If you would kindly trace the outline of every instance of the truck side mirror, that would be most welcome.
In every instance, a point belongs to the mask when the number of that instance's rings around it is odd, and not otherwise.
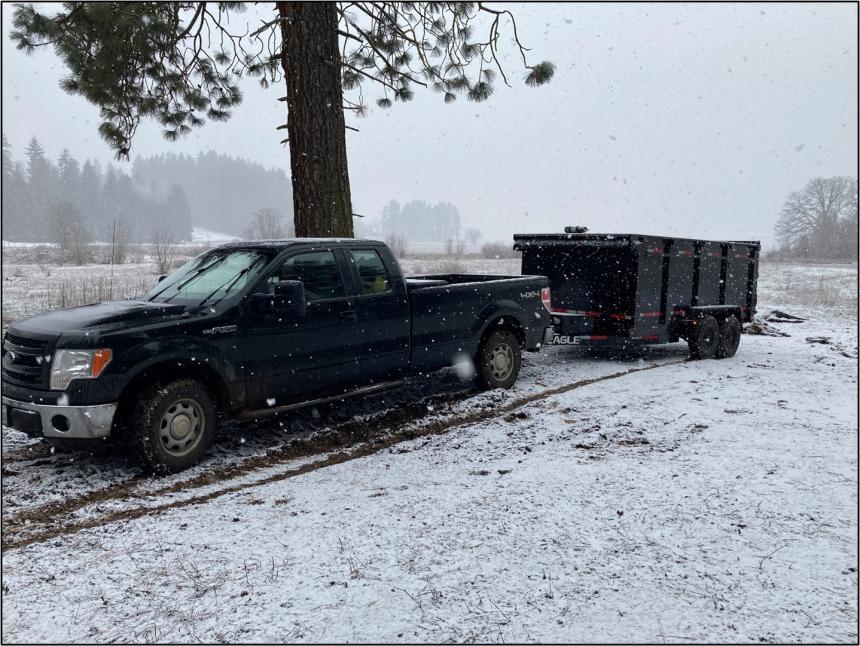
[[[164,275],[160,275],[157,280],[158,283],[162,282],[167,276],[165,273]]]
[[[288,280],[280,281],[274,285],[273,294],[258,293],[251,296],[251,302],[254,308],[260,311],[266,311],[282,313],[296,317],[304,317],[306,310],[306,305],[304,285],[301,281]]]

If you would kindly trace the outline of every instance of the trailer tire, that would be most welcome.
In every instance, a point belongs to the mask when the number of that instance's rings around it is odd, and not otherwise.
[[[688,337],[688,345],[691,357],[694,359],[711,359],[715,358],[720,342],[720,326],[716,318],[712,316],[704,316],[699,320]]]
[[[144,468],[156,474],[166,474],[179,472],[197,463],[212,443],[216,424],[216,407],[209,391],[202,383],[192,379],[181,379],[165,383],[158,383],[145,390],[136,401],[129,420],[129,439]]]
[[[499,329],[485,337],[477,353],[477,380],[480,387],[487,389],[503,388],[508,389],[516,382],[521,367],[522,355],[519,341],[514,333],[505,329]]]
[[[740,342],[742,331],[742,327],[737,317],[733,315],[729,315],[723,320],[720,326],[720,340],[716,355],[719,359],[733,357],[736,353]]]

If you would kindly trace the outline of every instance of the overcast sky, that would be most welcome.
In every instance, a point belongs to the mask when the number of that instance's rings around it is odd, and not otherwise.
[[[450,201],[458,205],[466,226],[480,226],[486,239],[509,240],[511,233],[561,231],[566,224],[582,224],[594,231],[636,232],[697,237],[771,240],[774,223],[786,195],[816,176],[857,175],[857,6],[853,4],[548,4],[512,5],[522,41],[530,48],[533,61],[552,60],[558,68],[550,85],[528,89],[514,58],[506,65],[514,87],[499,85],[488,102],[444,104],[439,95],[416,88],[416,100],[385,110],[374,107],[364,120],[349,116],[347,122],[361,131],[347,134],[354,211],[376,217],[388,200]],[[98,109],[57,88],[64,69],[51,50],[40,50],[30,57],[12,48],[8,36],[12,7],[3,3],[3,127],[17,159],[34,133],[54,158],[66,146],[77,158],[113,158],[97,133]],[[176,144],[163,140],[155,123],[140,128],[131,154],[188,153],[211,149],[289,170],[288,151],[276,142],[283,137],[274,127],[286,121],[281,87],[264,90],[249,82],[244,88],[245,99],[229,122],[207,124]]]

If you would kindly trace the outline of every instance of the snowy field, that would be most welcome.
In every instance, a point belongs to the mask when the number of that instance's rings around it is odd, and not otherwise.
[[[476,392],[449,371],[373,397],[286,415],[257,424],[227,424],[204,464],[164,479],[144,477],[108,444],[88,453],[56,453],[17,432],[3,429],[3,642],[216,642],[351,641],[580,642],[857,642],[857,537],[857,265],[761,264],[759,311],[781,310],[808,319],[800,324],[770,324],[790,336],[745,335],[734,359],[690,363],[684,343],[655,347],[624,356],[575,348],[552,348],[526,355],[520,380],[511,391]],[[49,289],[54,280],[28,265],[4,266],[3,311],[28,312],[34,290]],[[458,260],[465,272],[517,273],[518,260]],[[441,271],[445,262],[428,256],[401,261],[406,273]],[[145,264],[119,267],[132,285],[153,270]],[[92,272],[96,269],[66,267],[54,272]],[[18,267],[23,280],[5,282]]]

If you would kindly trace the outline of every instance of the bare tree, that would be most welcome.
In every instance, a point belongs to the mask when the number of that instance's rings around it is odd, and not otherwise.
[[[475,245],[481,237],[482,233],[479,228],[471,227],[465,230],[465,235],[471,245]]]
[[[248,240],[264,240],[281,239],[294,236],[291,230],[287,225],[282,213],[278,209],[272,208],[263,208],[258,210],[252,215],[252,219],[250,223],[243,233],[243,237]]]
[[[386,243],[389,247],[396,258],[401,259],[406,257],[408,249],[407,248],[407,241],[405,237],[391,233],[386,238]]]
[[[850,231],[852,218],[856,223],[857,182],[855,178],[838,176],[829,178],[816,178],[810,181],[802,191],[791,193],[783,206],[776,228],[776,233],[786,251],[802,255],[842,255],[845,244],[844,235]],[[853,252],[856,256],[856,238],[853,243]]]
[[[449,256],[454,256],[458,258],[462,257],[464,250],[464,241],[461,239],[448,238],[445,242],[445,253]]]
[[[168,226],[164,225],[155,228],[151,237],[151,248],[156,270],[159,275],[167,274],[176,255],[176,250],[174,245],[175,241],[174,235]]]
[[[83,264],[90,260],[90,251],[89,247],[90,233],[82,213],[70,203],[64,201],[54,206],[51,212],[51,228],[54,240],[58,245],[63,260],[75,264]]]
[[[112,227],[111,244],[111,264],[122,264],[126,262],[129,251],[129,244],[131,233],[131,226],[124,220],[114,220]]]

